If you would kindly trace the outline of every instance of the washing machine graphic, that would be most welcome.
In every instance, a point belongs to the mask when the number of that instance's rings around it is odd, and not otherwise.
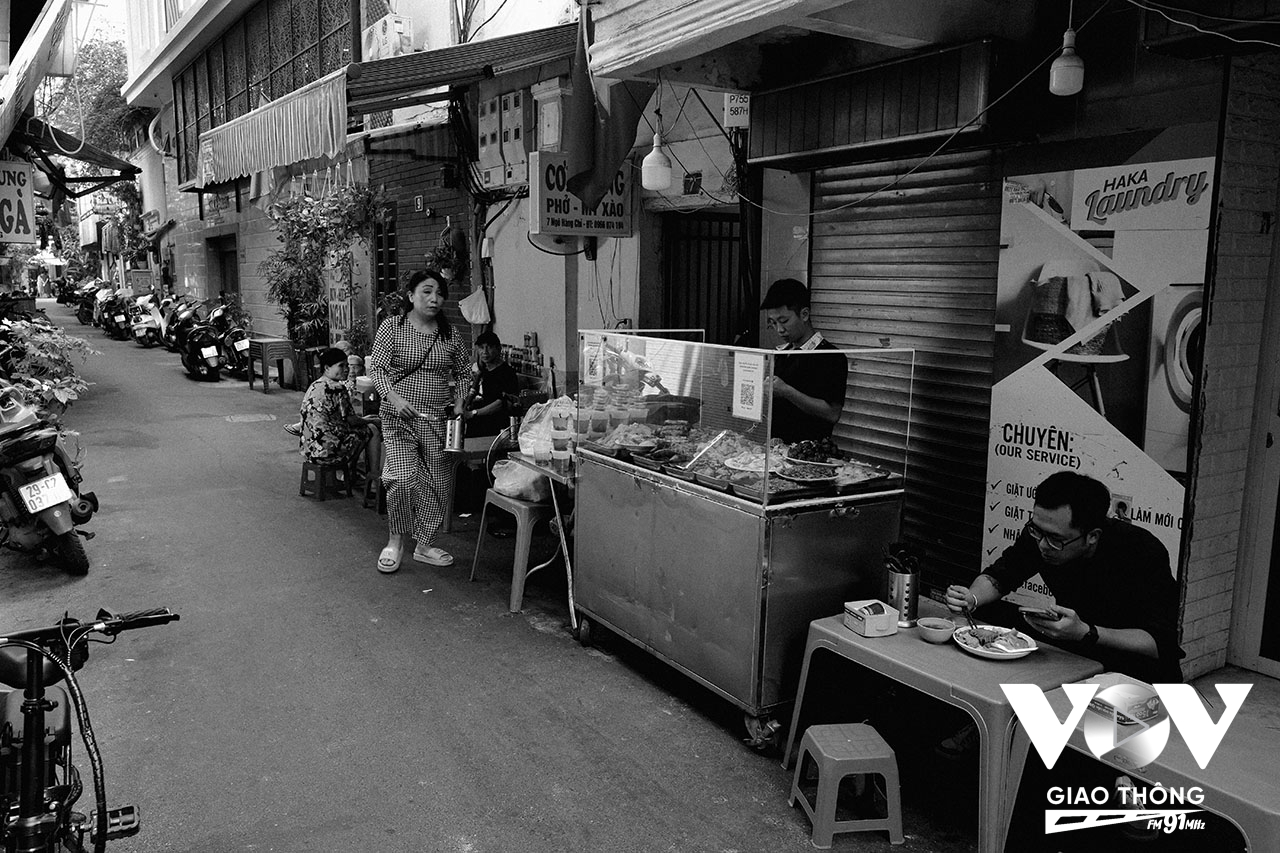
[[[1171,473],[1186,473],[1192,396],[1200,370],[1204,339],[1203,310],[1203,285],[1173,283],[1152,298],[1151,342],[1148,357],[1148,388],[1144,450],[1147,455]]]

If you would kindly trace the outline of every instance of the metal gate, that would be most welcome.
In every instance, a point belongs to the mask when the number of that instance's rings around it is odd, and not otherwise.
[[[813,212],[810,283],[815,326],[838,347],[911,347],[916,353],[912,408],[906,408],[905,384],[898,376],[850,374],[853,389],[837,432],[868,448],[883,447],[885,460],[900,459],[910,419],[909,465],[902,535],[927,547],[934,580],[968,581],[991,557],[981,551],[993,360],[1001,191],[998,168],[991,152],[981,151],[935,157],[840,166],[813,172]]]
[[[663,218],[663,325],[667,328],[695,328],[704,329],[708,343],[732,344],[748,323],[756,321],[755,295],[742,280],[741,246],[741,222],[737,213],[703,213],[693,214],[666,214]]]

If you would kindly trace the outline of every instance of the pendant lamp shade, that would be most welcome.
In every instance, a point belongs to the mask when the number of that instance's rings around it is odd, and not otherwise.
[[[642,188],[649,190],[663,190],[669,188],[672,179],[671,160],[666,154],[660,133],[655,132],[654,137],[653,147],[650,153],[643,158],[641,169]]]
[[[1084,64],[1082,58],[1075,52],[1075,31],[1069,28],[1064,32],[1062,52],[1051,65],[1050,78],[1050,92],[1055,95],[1066,96],[1077,94],[1082,90],[1084,77]]]

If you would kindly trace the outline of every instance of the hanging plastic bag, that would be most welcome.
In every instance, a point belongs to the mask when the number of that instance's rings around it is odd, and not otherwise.
[[[514,461],[504,459],[496,462],[493,468],[494,490],[506,496],[523,500],[538,502],[546,501],[550,498],[549,481],[543,476],[529,468]]]
[[[479,287],[465,298],[460,300],[459,305],[462,315],[469,323],[478,325],[490,323],[492,319],[483,287]]]
[[[521,422],[518,438],[521,452],[527,455],[534,455],[541,449],[549,453],[552,448],[552,431],[557,428],[556,423],[562,424],[561,429],[568,428],[575,416],[575,402],[566,396],[530,406]]]

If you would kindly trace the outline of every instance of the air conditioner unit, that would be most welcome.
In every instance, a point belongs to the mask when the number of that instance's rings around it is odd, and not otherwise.
[[[362,33],[362,61],[369,61],[391,57],[412,52],[412,42],[413,34],[412,19],[406,16],[391,14],[387,14],[370,26],[365,28]]]

